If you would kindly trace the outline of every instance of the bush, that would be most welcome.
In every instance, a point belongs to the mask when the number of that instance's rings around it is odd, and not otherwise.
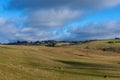
[[[113,41],[109,41],[108,43],[115,43]]]

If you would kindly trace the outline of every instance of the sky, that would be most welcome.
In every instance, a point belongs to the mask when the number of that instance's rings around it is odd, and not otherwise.
[[[0,0],[0,41],[1,43],[5,43],[13,41],[22,40],[34,41],[41,40],[61,40],[76,41],[81,40],[100,39],[110,39],[118,37],[120,37],[120,0]]]

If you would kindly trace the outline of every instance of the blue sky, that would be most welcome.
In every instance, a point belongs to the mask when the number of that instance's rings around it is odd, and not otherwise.
[[[59,40],[74,40],[72,41],[79,40],[98,39],[109,39],[117,37],[120,37],[120,28],[119,30],[120,24],[120,15],[119,17],[120,11],[120,0],[74,0],[76,1],[70,0],[0,0],[0,37],[0,42],[4,43],[12,41],[21,40],[35,41],[38,40],[52,40],[50,39]]]

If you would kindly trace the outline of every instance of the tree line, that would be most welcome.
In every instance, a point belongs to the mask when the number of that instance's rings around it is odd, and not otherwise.
[[[49,40],[41,41],[21,41],[17,40],[19,41],[7,43],[7,45],[41,45],[50,46],[54,47],[56,45],[57,41],[53,40]]]

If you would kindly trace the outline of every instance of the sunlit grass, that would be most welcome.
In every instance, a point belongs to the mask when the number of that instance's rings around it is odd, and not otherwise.
[[[120,46],[120,44],[118,43],[114,43],[112,44],[106,43],[110,40],[105,40],[107,41],[96,41],[88,43],[75,45],[71,46],[63,47],[55,47],[35,46],[16,46],[0,45],[0,80],[120,80],[120,55],[118,52],[104,51],[103,51],[98,48],[114,47],[119,48]]]

